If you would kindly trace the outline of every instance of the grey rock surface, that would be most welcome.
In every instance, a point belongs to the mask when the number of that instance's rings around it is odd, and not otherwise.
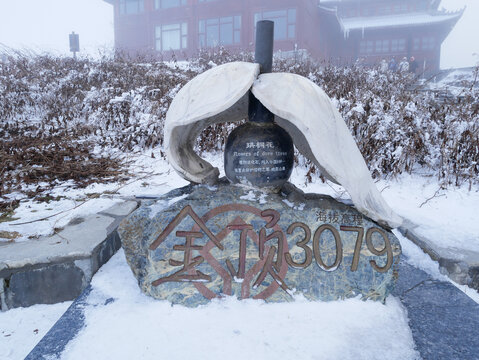
[[[283,187],[281,195],[222,182],[214,187],[199,185],[177,190],[154,201],[146,202],[120,224],[118,229],[127,260],[143,291],[156,298],[191,306],[207,303],[210,298],[232,295],[241,298],[255,298],[273,302],[292,301],[292,294],[301,294],[311,300],[334,300],[358,296],[383,301],[394,286],[401,247],[394,235],[354,209],[327,196],[303,193],[290,184]]]

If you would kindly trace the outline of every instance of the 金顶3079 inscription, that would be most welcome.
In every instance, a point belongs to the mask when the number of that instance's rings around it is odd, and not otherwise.
[[[189,205],[183,208],[149,247],[150,251],[156,251],[168,236],[173,236],[178,243],[173,246],[173,251],[183,260],[165,259],[171,267],[171,273],[152,282],[153,287],[169,282],[190,282],[203,283],[212,281],[212,274],[205,274],[197,268],[206,261],[217,275],[226,274],[229,282],[233,281],[250,284],[255,288],[262,284],[269,274],[283,290],[290,290],[284,278],[289,268],[304,269],[312,265],[313,259],[320,269],[326,271],[335,271],[343,261],[344,246],[341,236],[349,232],[357,234],[351,263],[347,264],[352,272],[357,271],[364,242],[368,251],[378,257],[386,257],[385,264],[379,267],[376,260],[369,260],[370,266],[377,272],[387,272],[393,264],[393,251],[387,235],[383,230],[377,227],[366,228],[357,226],[340,225],[339,229],[331,224],[321,224],[314,229],[302,222],[294,222],[288,226],[286,232],[278,225],[281,216],[279,212],[272,209],[262,210],[241,204],[230,204],[215,208],[200,218]],[[245,212],[249,215],[254,214],[258,219],[253,220],[264,222],[258,231],[239,216],[214,235],[205,223],[219,216],[225,216],[233,212]],[[208,251],[215,246],[221,252],[225,249],[221,242],[229,233],[237,234],[235,254],[232,258],[224,257],[216,258]],[[323,259],[322,253],[331,249],[321,249],[321,239],[327,235],[334,237],[334,261],[330,263]],[[173,232],[188,216],[195,222],[191,229]],[[257,252],[256,263],[247,257],[247,248],[253,246]],[[293,259],[288,244],[292,237],[300,237],[299,241],[292,241],[291,249],[299,260]],[[198,290],[209,298],[209,292],[199,285]],[[374,246],[377,242],[382,242],[381,249]],[[264,294],[271,295],[269,291]]]

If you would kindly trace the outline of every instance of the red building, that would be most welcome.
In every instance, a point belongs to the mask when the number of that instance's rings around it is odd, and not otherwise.
[[[462,15],[462,11],[455,13],[446,13],[438,10],[440,0],[104,0],[114,5],[115,21],[115,48],[137,53],[160,52],[169,56],[173,50],[178,58],[194,55],[199,49],[221,46],[233,49],[253,50],[255,22],[264,18],[275,21],[275,51],[286,51],[305,50],[315,58],[344,62],[351,62],[361,58],[367,63],[375,63],[384,58],[395,57],[398,61],[403,57],[415,56],[423,69],[435,70],[439,68],[441,44]]]

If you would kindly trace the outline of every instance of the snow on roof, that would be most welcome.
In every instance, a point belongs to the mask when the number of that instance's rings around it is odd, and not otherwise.
[[[462,11],[457,13],[432,14],[428,13],[419,13],[397,14],[384,16],[364,17],[339,18],[340,23],[342,28],[345,33],[348,33],[353,30],[371,29],[387,27],[394,27],[409,26],[440,23],[451,20],[457,20],[462,15]]]

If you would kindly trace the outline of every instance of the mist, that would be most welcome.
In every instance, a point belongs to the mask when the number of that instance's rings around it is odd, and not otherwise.
[[[42,1],[34,0],[14,1],[0,0],[0,45],[21,50],[32,50],[38,53],[49,52],[60,55],[69,55],[69,34],[73,31],[80,34],[80,47],[81,53],[96,56],[100,53],[113,48],[114,42],[113,7],[102,0],[46,0]]]

